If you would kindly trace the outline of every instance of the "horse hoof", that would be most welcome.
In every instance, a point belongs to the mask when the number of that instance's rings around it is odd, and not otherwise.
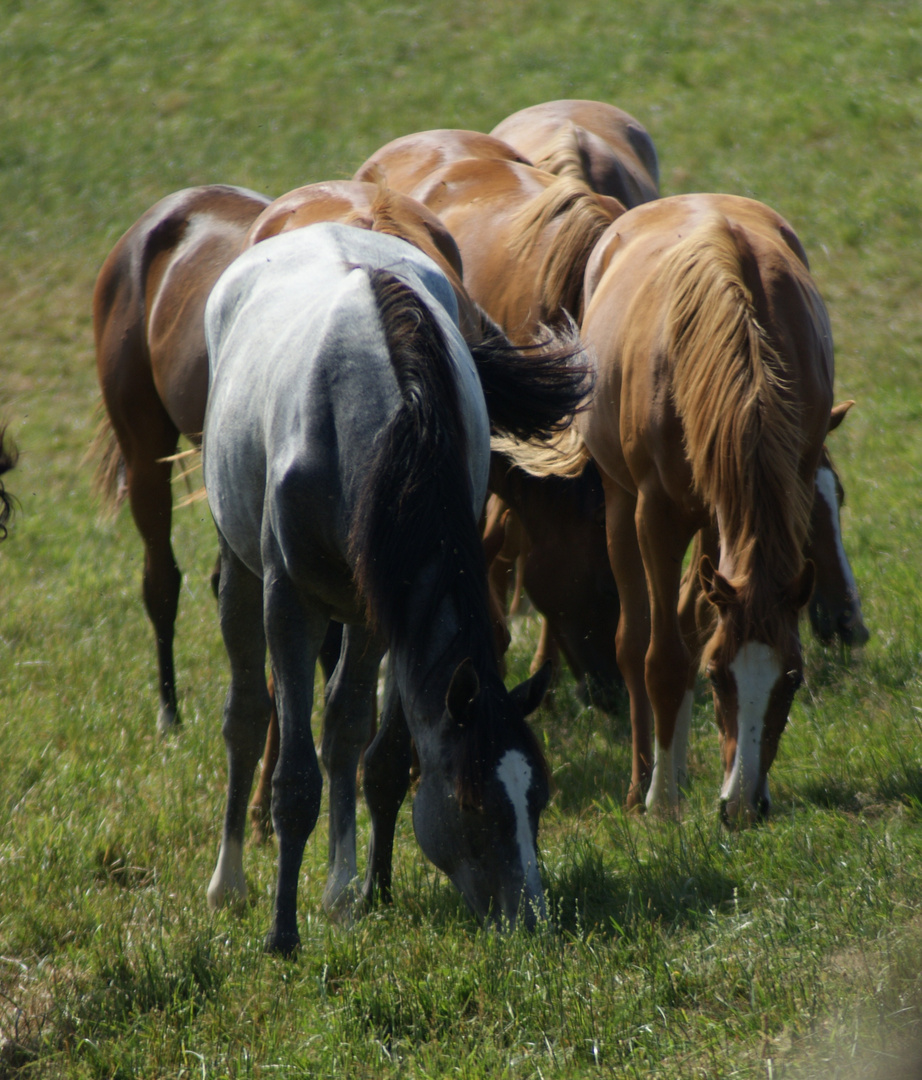
[[[299,935],[297,931],[284,933],[277,931],[273,928],[267,935],[264,944],[264,951],[269,954],[290,958],[294,956],[300,949],[301,944]]]
[[[274,833],[271,814],[265,807],[254,803],[249,809],[249,817],[254,839],[260,845],[267,843]]]
[[[157,733],[159,737],[165,738],[174,733],[181,727],[181,719],[178,711],[175,707],[162,705],[159,711],[157,725]]]

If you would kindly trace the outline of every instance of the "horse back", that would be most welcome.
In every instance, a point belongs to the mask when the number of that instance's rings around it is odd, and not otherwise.
[[[178,191],[155,204],[120,238],[100,270],[94,292],[93,307],[99,379],[108,405],[120,400],[141,402],[158,399],[179,431],[196,437],[202,429],[207,388],[207,362],[202,321],[205,303],[214,281],[239,252],[248,225],[269,201],[264,196],[229,186],[215,185]]]
[[[353,179],[375,182],[382,178],[390,187],[408,193],[428,176],[448,164],[467,159],[498,160],[530,164],[521,154],[500,139],[493,136],[462,129],[437,129],[410,134],[397,138],[379,149],[366,160],[354,174]]]

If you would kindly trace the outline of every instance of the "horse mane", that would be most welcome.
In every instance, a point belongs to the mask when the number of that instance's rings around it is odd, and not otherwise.
[[[1,427],[0,432],[0,476],[12,469],[18,460],[18,453],[16,449],[6,438],[6,427]],[[13,511],[15,500],[0,480],[0,540],[5,539],[8,534],[7,525]]]
[[[552,223],[557,222],[559,226],[552,242],[548,244],[538,275],[541,316],[543,321],[553,324],[559,321],[563,310],[575,318],[580,315],[585,267],[591,252],[601,235],[616,217],[613,211],[605,207],[584,180],[567,175],[557,177],[544,191],[530,200],[512,216],[509,246],[518,259],[526,258]]]
[[[758,321],[754,300],[744,278],[744,260],[754,258],[744,239],[717,213],[698,226],[670,252],[656,278],[667,298],[668,314],[664,345],[672,366],[672,395],[684,428],[685,445],[696,491],[719,520],[722,545],[732,552],[746,635],[756,630],[775,642],[782,631],[780,601],[784,591],[803,568],[802,548],[809,529],[813,493],[801,477],[799,468],[803,441],[799,408],[791,393],[783,359]]]
[[[486,561],[472,505],[464,428],[453,365],[443,332],[432,314],[410,288],[385,269],[368,269],[369,283],[377,304],[390,357],[404,402],[379,437],[371,466],[360,490],[348,545],[356,582],[365,600],[368,622],[384,631],[392,648],[406,649],[435,622],[442,601],[448,596],[454,609],[464,648],[479,676],[482,707],[471,710],[468,723],[455,727],[453,752],[458,798],[464,805],[480,805],[486,769],[499,758],[504,726],[498,715],[503,693],[490,631]],[[425,597],[412,594],[422,568],[433,565],[437,576],[428,583]],[[422,603],[421,628],[411,615]],[[522,717],[520,724],[526,739],[532,733]]]

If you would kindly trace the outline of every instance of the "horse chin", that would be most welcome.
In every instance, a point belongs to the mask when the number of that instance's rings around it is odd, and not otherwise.
[[[720,821],[728,828],[744,828],[764,823],[769,817],[771,805],[766,777],[751,800],[742,794],[728,798],[722,797],[720,801]]]

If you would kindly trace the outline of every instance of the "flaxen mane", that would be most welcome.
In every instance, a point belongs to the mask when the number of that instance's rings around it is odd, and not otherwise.
[[[753,298],[744,281],[739,240],[722,217],[714,215],[673,249],[655,279],[667,298],[668,314],[665,347],[672,364],[673,398],[684,427],[686,450],[697,492],[720,520],[722,545],[732,552],[738,589],[749,631],[755,627],[770,637],[784,591],[803,569],[802,548],[809,529],[812,494],[799,472],[803,438],[798,408],[789,390],[785,360],[773,346],[757,317]]]
[[[545,254],[539,273],[541,320],[552,325],[559,322],[564,311],[577,320],[581,315],[584,270],[590,254],[601,235],[614,219],[615,214],[604,206],[584,181],[568,176],[560,176],[542,192],[520,209],[512,218],[510,247],[519,259],[526,257],[553,223],[557,223],[558,228]]]

